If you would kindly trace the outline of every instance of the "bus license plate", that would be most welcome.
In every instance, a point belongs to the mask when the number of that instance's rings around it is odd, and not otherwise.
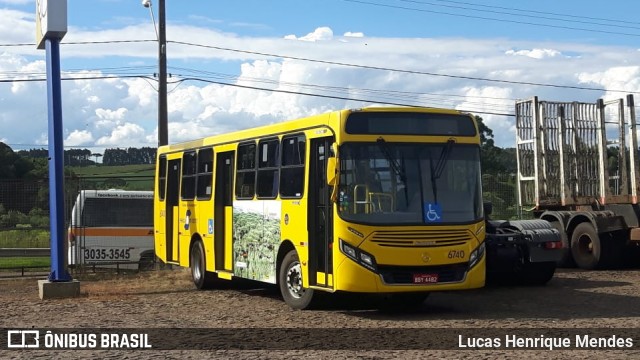
[[[438,274],[414,274],[413,277],[413,283],[416,284],[438,283]]]

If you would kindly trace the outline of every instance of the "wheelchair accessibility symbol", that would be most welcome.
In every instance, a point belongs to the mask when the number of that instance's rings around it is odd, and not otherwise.
[[[424,222],[430,223],[437,222],[441,222],[442,220],[442,210],[441,206],[437,203],[424,203]]]

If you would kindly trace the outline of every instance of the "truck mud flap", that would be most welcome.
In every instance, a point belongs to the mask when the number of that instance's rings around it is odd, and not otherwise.
[[[538,262],[558,262],[562,257],[563,253],[561,248],[553,249],[546,248],[546,243],[561,243],[561,237],[558,231],[554,229],[538,229],[536,230],[529,230],[524,232],[524,236],[528,238],[528,245],[527,243],[528,251],[529,261],[533,263]]]

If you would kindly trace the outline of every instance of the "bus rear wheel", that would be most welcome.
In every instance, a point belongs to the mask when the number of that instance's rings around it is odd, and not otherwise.
[[[292,308],[301,310],[310,308],[312,306],[314,295],[314,289],[303,288],[302,274],[302,270],[298,255],[295,250],[290,250],[283,259],[279,273],[279,285],[282,296],[286,304]]]
[[[217,280],[217,274],[206,271],[206,262],[204,249],[201,241],[197,240],[192,245],[190,251],[190,267],[193,281],[197,289],[207,289],[212,288]]]

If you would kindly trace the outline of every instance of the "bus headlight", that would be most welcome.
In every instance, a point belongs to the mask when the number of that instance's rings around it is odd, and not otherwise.
[[[365,252],[350,245],[345,241],[339,238],[340,248],[341,252],[351,259],[359,264],[364,267],[370,270],[375,272],[377,269],[376,261],[374,256]]]
[[[469,260],[469,268],[471,268],[475,266],[483,256],[485,251],[485,242],[483,242],[480,246],[473,251],[471,252]]]

